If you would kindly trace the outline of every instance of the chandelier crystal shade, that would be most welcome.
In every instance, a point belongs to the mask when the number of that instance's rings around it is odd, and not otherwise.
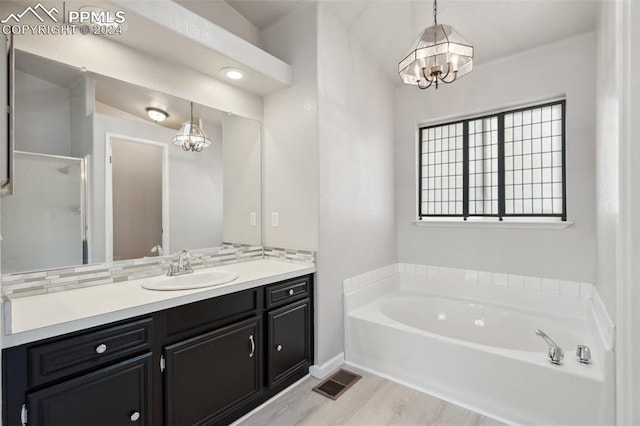
[[[176,145],[181,146],[183,150],[187,151],[200,152],[211,145],[211,140],[206,135],[199,125],[194,121],[193,114],[193,104],[191,101],[191,112],[190,121],[183,124],[179,130],[177,135],[173,138],[173,143]]]
[[[471,71],[473,64],[473,45],[467,41],[454,29],[450,25],[437,24],[437,0],[434,0],[434,25],[425,29],[413,44],[411,50],[399,64],[398,69],[400,77],[405,84],[416,85],[423,90],[433,86],[437,89],[440,83],[450,83]]]

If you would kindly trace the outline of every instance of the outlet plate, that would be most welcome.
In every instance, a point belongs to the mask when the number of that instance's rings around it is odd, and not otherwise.
[[[271,219],[272,228],[273,227],[279,227],[279,213],[277,212],[272,212]]]
[[[250,226],[253,227],[257,226],[257,216],[256,212],[250,212],[249,218]]]

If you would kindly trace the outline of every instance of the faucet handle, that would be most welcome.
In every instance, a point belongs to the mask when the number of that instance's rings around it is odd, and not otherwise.
[[[588,346],[584,345],[579,345],[577,346],[576,355],[580,363],[588,364],[592,363],[591,362],[590,348]]]
[[[562,349],[545,333],[541,329],[536,329],[535,334],[541,337],[548,345],[548,356],[551,363],[556,365],[560,365],[563,358],[564,358],[564,354]]]
[[[169,267],[166,275],[169,276],[171,276],[175,275],[177,267],[177,266],[175,263],[170,261],[169,263]]]
[[[563,350],[560,347],[556,346],[551,346],[548,353],[549,361],[553,364],[560,365],[562,360],[563,360],[564,356]]]

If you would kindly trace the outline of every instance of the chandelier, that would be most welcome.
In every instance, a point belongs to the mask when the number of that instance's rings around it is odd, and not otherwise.
[[[405,84],[416,85],[421,89],[426,89],[434,85],[437,90],[439,83],[450,83],[471,71],[473,63],[473,46],[468,42],[454,29],[450,25],[437,24],[437,0],[434,0],[433,7],[434,25],[425,29],[415,41],[411,50],[399,64],[398,69],[400,77]]]
[[[206,135],[199,125],[194,121],[193,114],[193,102],[191,102],[191,108],[190,121],[184,123],[179,130],[177,135],[173,139],[174,144],[182,147],[183,150],[187,151],[200,152],[211,145],[211,140]]]

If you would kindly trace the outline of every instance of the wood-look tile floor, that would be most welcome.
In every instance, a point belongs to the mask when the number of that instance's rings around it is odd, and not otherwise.
[[[311,390],[321,381],[310,377],[282,396],[239,424],[238,426],[266,425],[273,426],[306,425],[314,426],[325,425],[360,425],[364,426],[385,425],[434,425],[487,426],[502,425],[502,423],[413,389],[401,385],[375,375],[359,371],[350,367],[343,367],[364,376],[336,401],[331,400]]]

